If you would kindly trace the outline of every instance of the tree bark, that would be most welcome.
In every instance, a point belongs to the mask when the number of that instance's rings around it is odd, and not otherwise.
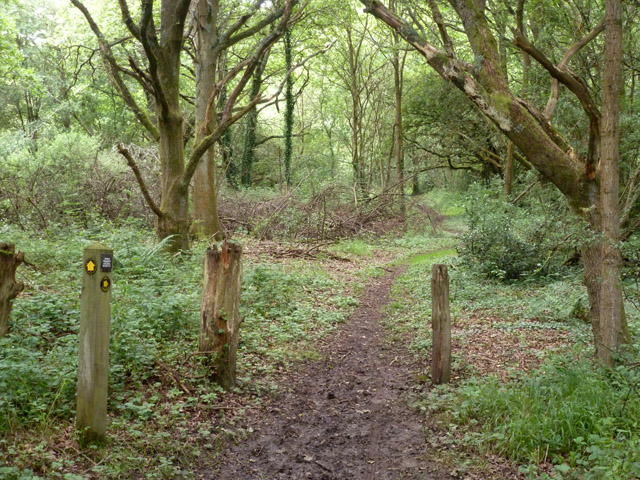
[[[15,276],[18,266],[24,262],[24,252],[15,253],[15,245],[11,243],[0,243],[0,339],[9,332],[8,323],[10,314],[12,307],[12,301],[24,288],[24,283],[16,281]]]
[[[614,362],[613,354],[624,344],[630,341],[629,335],[624,318],[624,307],[621,282],[621,272],[622,260],[618,245],[620,241],[619,172],[619,140],[620,98],[622,87],[622,35],[621,4],[620,0],[605,0],[606,15],[604,69],[602,100],[602,117],[600,169],[600,215],[603,238],[601,245],[600,319],[602,345],[596,344],[597,359],[605,366],[613,366]]]
[[[397,32],[392,31],[393,45],[393,49],[392,64],[394,72],[395,117],[395,152],[398,188],[400,212],[400,216],[404,221],[406,213],[406,204],[404,196],[405,191],[404,172],[404,149],[402,104],[404,72],[404,55],[401,59],[400,48],[400,38]],[[393,10],[397,7],[395,1],[390,4]]]
[[[505,163],[504,176],[504,192],[507,197],[511,195],[514,177],[514,154],[515,146],[513,142],[509,142],[507,148]]]
[[[196,24],[196,97],[195,114],[196,118],[195,127],[196,134],[194,143],[198,144],[215,129],[216,115],[207,116],[210,98],[213,92],[216,81],[216,74],[218,70],[219,50],[215,46],[218,41],[217,25],[219,5],[219,0],[199,0],[197,5]],[[215,147],[213,144],[204,154],[194,173],[193,180],[193,198],[194,232],[221,241],[224,237],[224,230],[218,215],[216,175],[217,165]]]
[[[353,172],[353,181],[357,191],[363,196],[367,194],[367,186],[363,155],[363,134],[362,130],[363,114],[361,107],[361,95],[359,53],[361,44],[354,44],[351,27],[347,27],[346,32],[348,51],[348,79],[351,98],[351,116],[350,120],[351,132],[351,160]]]
[[[191,222],[188,209],[189,199],[189,191],[181,186],[181,182],[184,172],[183,156],[184,152],[183,141],[183,117],[179,110],[171,115],[158,115],[158,126],[161,135],[159,149],[160,160],[162,168],[161,185],[161,201],[160,208],[162,215],[157,217],[156,230],[158,238],[163,239],[171,236],[168,247],[169,251],[187,250],[190,246],[189,233]]]
[[[285,122],[284,131],[284,170],[285,180],[287,188],[291,186],[291,167],[293,148],[293,118],[295,105],[295,101],[293,91],[293,73],[290,71],[292,67],[292,56],[291,33],[291,29],[287,29],[284,38],[285,60],[285,69],[287,73],[285,96],[285,114],[284,118]]]
[[[239,305],[241,292],[242,272],[242,248],[239,244],[224,242],[220,250],[214,246],[206,250],[205,255],[203,277],[204,275],[199,344],[199,350],[206,355],[206,360],[212,369],[212,379],[228,390],[234,387],[236,382],[236,357],[239,338],[239,328],[241,321],[239,314]]]

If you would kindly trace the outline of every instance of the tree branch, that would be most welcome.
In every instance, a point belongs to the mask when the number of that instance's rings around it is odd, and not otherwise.
[[[140,108],[119,73],[120,67],[114,56],[109,43],[104,36],[88,10],[80,0],[70,0],[72,4],[82,12],[92,30],[97,38],[100,51],[107,74],[111,83],[122,97],[125,102],[131,109],[138,120],[152,136],[155,140],[159,140],[160,134],[157,128],[150,119],[148,115]]]
[[[451,58],[455,58],[455,54],[453,44],[449,36],[440,11],[438,6],[435,0],[427,0],[432,13],[433,18],[438,28],[443,41],[443,45],[447,54]]]
[[[567,69],[566,65],[561,66],[556,66],[540,51],[520,33],[517,29],[514,33],[514,45],[533,58],[553,77],[565,85],[578,99],[589,118],[595,120],[599,125],[600,113],[588,90],[588,87],[582,79]]]
[[[601,115],[589,92],[588,87],[584,81],[572,72],[564,65],[562,69],[553,65],[553,63],[518,31],[515,30],[513,44],[531,56],[554,78],[565,85],[576,97],[580,102],[589,120],[590,126],[588,157],[586,163],[586,175],[588,179],[593,180],[596,174],[596,167],[599,157],[599,153],[600,125]]]
[[[260,27],[254,26],[247,35],[243,34],[238,35],[238,40],[234,41],[231,40],[232,35],[245,25],[251,17],[252,18],[266,0],[257,0],[245,14],[243,15],[220,36],[220,43],[223,49],[235,43],[254,34],[262,28],[281,16],[285,9],[280,9],[271,15],[271,20]]]
[[[128,6],[127,0],[118,0],[122,15],[123,21],[133,36],[139,40],[140,40],[140,29],[135,23],[131,17]]]
[[[604,17],[597,26],[586,35],[571,46],[565,54],[558,64],[558,69],[562,70],[566,68],[569,62],[574,55],[604,30],[605,24]],[[558,79],[554,78],[552,80],[550,96],[544,111],[546,118],[551,118],[552,115],[557,103],[559,92],[559,83]]]
[[[154,94],[164,116],[169,114],[169,105],[161,82],[158,75],[158,58],[160,50],[155,32],[155,27],[153,19],[153,0],[142,0],[142,10],[140,30],[140,40],[146,54],[149,65],[149,72],[154,90]]]
[[[146,184],[138,167],[129,150],[122,144],[118,144],[117,148],[119,152],[126,160],[129,167],[130,167],[134,174],[138,184],[145,199],[150,208],[158,217],[162,217],[165,215],[155,202],[152,197]]]
[[[219,123],[216,129],[203,139],[198,145],[194,145],[183,176],[182,187],[187,188],[202,156],[212,145],[220,139],[225,130],[236,122],[250,111],[255,106],[262,102],[263,93],[260,93],[250,101],[235,114],[231,116],[233,104],[227,100],[225,107],[225,111],[229,107],[227,115],[223,112]],[[287,80],[294,70],[303,65],[311,59],[329,50],[336,42],[336,40],[323,49],[313,53],[295,65],[289,70],[280,84],[276,92],[263,101],[268,103],[278,96],[282,91]],[[283,20],[286,25],[286,18]]]

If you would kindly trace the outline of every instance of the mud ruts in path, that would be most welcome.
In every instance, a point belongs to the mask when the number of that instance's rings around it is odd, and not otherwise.
[[[438,470],[426,460],[426,448],[421,416],[407,406],[403,398],[406,391],[411,388],[421,367],[414,362],[404,345],[392,345],[384,341],[384,333],[379,323],[389,299],[390,287],[401,269],[395,266],[382,278],[373,279],[363,293],[360,306],[345,325],[340,328],[324,348],[324,359],[303,365],[298,371],[288,376],[278,398],[254,414],[252,427],[254,432],[248,439],[228,448],[214,472],[203,473],[202,478],[223,479],[305,479],[328,480],[359,479],[419,479],[442,480],[452,478]]]

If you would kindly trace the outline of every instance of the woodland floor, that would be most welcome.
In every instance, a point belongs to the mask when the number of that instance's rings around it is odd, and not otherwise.
[[[409,407],[406,401],[416,377],[424,368],[406,351],[385,341],[385,334],[379,323],[389,299],[389,290],[402,267],[392,267],[381,277],[372,279],[361,297],[360,306],[345,325],[332,336],[330,342],[322,347],[323,360],[308,363],[281,381],[281,395],[262,409],[254,410],[249,421],[254,432],[251,437],[237,445],[229,445],[213,472],[200,472],[203,478],[262,479],[432,479],[436,480],[454,478],[430,462],[425,437],[425,418]]]

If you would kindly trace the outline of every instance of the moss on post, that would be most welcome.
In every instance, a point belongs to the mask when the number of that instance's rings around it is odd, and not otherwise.
[[[205,254],[203,276],[203,291],[199,345],[199,351],[207,354],[206,358],[212,370],[212,378],[224,388],[229,389],[235,387],[236,377],[236,356],[239,337],[239,326],[241,322],[239,314],[239,304],[241,292],[242,272],[242,246],[231,242],[224,242],[219,251],[216,245],[206,250]]]

